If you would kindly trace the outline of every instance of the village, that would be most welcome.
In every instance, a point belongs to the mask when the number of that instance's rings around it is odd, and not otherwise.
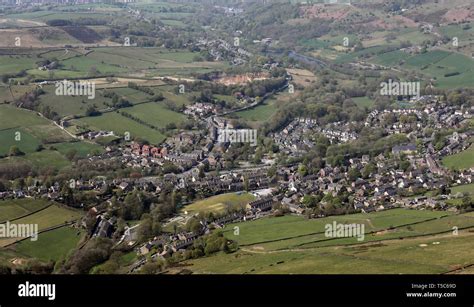
[[[420,210],[457,210],[455,206],[448,206],[447,201],[464,196],[449,194],[449,188],[454,185],[473,183],[474,169],[453,172],[441,166],[441,158],[467,149],[474,134],[471,130],[459,133],[453,131],[442,148],[437,148],[432,136],[424,136],[423,129],[458,128],[464,119],[472,118],[472,110],[450,107],[434,99],[422,109],[396,109],[382,112],[372,111],[361,126],[382,128],[388,134],[406,133],[413,142],[392,147],[389,155],[381,154],[374,157],[367,155],[350,158],[347,164],[339,166],[326,165],[316,174],[307,175],[301,172],[298,164],[281,165],[272,172],[275,165],[275,158],[267,157],[258,165],[225,169],[224,153],[235,144],[217,142],[216,130],[228,127],[229,122],[220,117],[201,117],[209,128],[203,132],[182,132],[168,139],[159,146],[134,142],[108,146],[104,154],[89,157],[90,161],[97,160],[118,161],[127,167],[145,169],[161,169],[168,164],[176,166],[179,172],[135,178],[79,180],[71,179],[69,187],[77,191],[94,191],[102,203],[108,204],[113,196],[122,199],[131,191],[145,191],[159,196],[167,183],[173,185],[177,191],[192,191],[204,197],[228,193],[252,193],[256,198],[240,210],[226,212],[201,221],[201,226],[196,233],[182,230],[190,218],[198,216],[180,212],[164,221],[163,226],[172,223],[179,225],[173,233],[165,233],[137,246],[136,230],[139,225],[127,226],[117,244],[133,245],[139,255],[151,254],[153,259],[163,258],[192,246],[194,240],[228,224],[260,218],[277,213],[304,215],[312,219],[340,213],[332,205],[339,203],[345,204],[345,213],[361,212],[365,213],[402,207]],[[357,139],[357,124],[329,124],[320,128],[317,121],[307,118],[296,118],[280,132],[271,135],[281,151],[291,156],[296,157],[314,146],[309,136],[321,135],[333,143],[346,143]],[[66,201],[63,187],[57,182],[48,187],[37,180],[8,191],[0,192],[0,199],[30,198],[43,198],[61,203]],[[91,237],[111,237],[118,221],[108,210],[106,206],[89,208],[89,214],[96,218]],[[131,269],[136,270],[146,262],[146,258],[141,258]],[[183,198],[183,204],[190,203],[191,199]]]

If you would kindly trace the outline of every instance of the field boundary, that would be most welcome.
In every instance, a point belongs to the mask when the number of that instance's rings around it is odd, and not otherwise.
[[[51,203],[45,207],[35,211],[29,213],[13,219],[9,220],[1,221],[0,224],[3,224],[10,221],[11,222],[15,221],[22,218],[27,217],[31,215],[35,214],[44,210],[55,204],[53,203]]]
[[[58,229],[64,227],[72,225],[76,222],[74,221],[68,221],[63,224],[52,226],[42,230],[38,231],[38,235],[43,233]],[[22,238],[18,240],[7,245],[3,246],[3,248],[6,248],[19,243],[20,242],[24,241],[31,238],[31,236],[23,238]]]
[[[312,235],[321,234],[325,233],[325,231],[319,231],[321,232],[316,232],[312,233],[299,235],[291,237],[287,237],[283,238],[264,241],[248,244],[239,244],[239,246],[247,247],[248,246],[254,246],[252,245],[271,243],[275,242],[288,240]],[[412,223],[400,225],[392,228],[378,229],[380,230],[373,231],[366,233],[367,235],[382,231],[386,231],[395,229],[397,228],[409,226],[418,224],[451,216],[453,215],[445,215],[443,216],[442,216]],[[302,246],[308,244],[327,241],[337,239],[341,239],[339,238],[329,238],[331,239],[326,239],[304,243],[299,244],[294,246],[297,247]]]
[[[413,239],[424,237],[440,235],[441,234],[448,233],[452,232],[452,230],[448,230],[446,231],[436,232],[411,236],[403,237],[388,238],[384,239],[370,241],[363,243],[353,243],[334,245],[319,246],[309,247],[301,247],[300,249],[304,249],[308,250],[316,248],[339,247],[353,246],[357,246],[374,243],[380,243],[386,241]],[[327,239],[318,241],[310,242],[311,243],[315,243],[329,241],[329,240],[342,239],[340,238],[329,238],[331,239]],[[462,230],[470,229],[474,228],[474,226],[467,226],[465,227],[459,227],[457,231]],[[278,251],[291,250],[291,248],[289,249],[277,249],[274,251]],[[310,243],[304,243],[306,244],[296,245],[294,246],[299,246],[304,245]]]

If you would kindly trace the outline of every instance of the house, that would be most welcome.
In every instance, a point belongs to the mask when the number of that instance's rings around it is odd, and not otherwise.
[[[274,201],[272,197],[266,197],[268,198],[264,198],[250,202],[246,205],[246,209],[253,212],[257,212],[266,211],[271,209],[274,203]]]
[[[122,191],[126,192],[131,191],[132,188],[130,184],[129,183],[124,181],[125,182],[120,183],[119,187]]]
[[[408,144],[406,145],[402,145],[394,146],[392,149],[392,153],[396,155],[402,154],[411,154],[417,151],[417,148],[415,144]]]

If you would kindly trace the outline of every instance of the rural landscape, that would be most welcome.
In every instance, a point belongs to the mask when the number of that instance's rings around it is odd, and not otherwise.
[[[474,274],[474,3],[470,0],[101,0],[0,0],[0,274],[451,274]]]

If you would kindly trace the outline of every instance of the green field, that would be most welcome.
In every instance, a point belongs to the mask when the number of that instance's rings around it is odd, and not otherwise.
[[[47,143],[64,142],[73,139],[49,121],[41,117],[34,112],[27,110],[21,109],[8,105],[0,105],[0,118],[2,119],[0,122],[0,130],[13,129],[22,128],[23,131],[39,140],[43,143]],[[10,140],[10,136],[7,132],[7,135],[2,135]]]
[[[121,135],[123,136],[125,132],[129,132],[132,139],[136,138],[140,138],[145,139],[154,144],[157,144],[161,142],[165,139],[164,135],[158,131],[136,122],[131,119],[125,117],[115,112],[110,112],[98,116],[81,118],[80,122],[85,124],[89,126],[95,130],[101,130],[114,131],[115,135]]]
[[[74,248],[80,240],[81,236],[81,232],[76,229],[68,227],[63,227],[46,232],[40,234],[37,241],[23,240],[14,246],[15,250],[21,255],[45,261],[53,260],[56,261],[63,258],[68,254],[70,250]]]
[[[227,226],[231,229],[227,235],[229,239],[236,240],[242,245],[256,245],[269,244],[267,248],[272,249],[276,249],[287,248],[291,246],[306,244],[325,239],[324,233],[326,224],[331,224],[334,220],[338,223],[347,224],[355,223],[364,225],[366,233],[377,231],[389,228],[422,221],[447,215],[443,212],[420,211],[414,210],[396,209],[367,214],[356,214],[315,219],[308,220],[300,216],[286,216],[279,218],[265,218],[254,221]],[[341,238],[333,241],[347,241],[350,243],[354,243],[358,242],[356,238]],[[238,236],[234,235],[232,230],[234,225],[240,227],[240,232]]]
[[[19,128],[14,128],[12,129],[0,130],[0,156],[7,155],[11,146],[16,146],[24,153],[28,153],[35,152],[37,148],[41,143],[39,140],[27,132],[23,129]]]
[[[434,64],[440,61],[450,55],[450,53],[445,51],[437,50],[433,51],[431,51],[413,56],[407,59],[405,65],[411,67],[423,68],[425,66]]]
[[[364,107],[370,108],[374,106],[375,101],[371,99],[368,97],[356,97],[351,99],[361,108],[366,108]]]
[[[177,124],[185,120],[187,118],[181,114],[171,110],[167,108],[161,103],[155,103],[153,102],[122,109],[121,111],[132,115],[137,118],[147,123],[156,127],[163,128],[168,124],[173,123]]]
[[[15,165],[15,164],[23,162],[37,168],[45,168],[60,169],[68,166],[72,163],[68,160],[60,153],[56,151],[50,150],[41,150],[43,151],[30,153],[23,156],[8,157],[0,160],[0,164],[10,164]]]
[[[45,200],[37,200],[26,198],[22,198],[24,199],[20,199],[6,200],[0,201],[0,222],[4,222],[4,221],[16,219],[20,217],[42,209],[49,205],[49,202]]]
[[[474,145],[472,145],[467,149],[459,153],[449,156],[444,157],[442,161],[444,166],[449,167],[447,168],[459,170],[468,169],[474,166]]]
[[[232,231],[226,231],[226,236],[239,242],[240,250],[232,254],[219,254],[195,260],[187,261],[187,268],[196,273],[239,274],[247,273],[254,274],[284,274],[288,273],[299,274],[362,274],[372,273],[377,274],[386,273],[390,274],[407,273],[417,274],[428,273],[439,274],[472,263],[470,252],[474,246],[474,235],[471,231],[474,226],[474,213],[441,217],[447,212],[418,211],[399,209],[374,213],[324,218],[316,220],[306,220],[300,217],[290,216],[279,218],[267,218],[228,226]],[[364,223],[366,227],[365,241],[359,242],[354,239],[343,238],[327,241],[324,235],[324,225],[335,220],[341,223]],[[234,235],[233,226],[239,226],[239,236]],[[452,230],[454,226],[458,227],[460,233],[455,235]],[[416,223],[408,226],[397,226],[410,223]],[[391,227],[389,230],[375,230]],[[370,235],[366,232],[376,231]]]
[[[471,251],[474,246],[474,235],[469,233],[456,236],[441,236],[412,239],[397,240],[381,243],[344,247],[329,247],[310,250],[282,251],[270,252],[242,250],[232,254],[220,253],[212,256],[186,262],[186,268],[196,273],[227,274],[441,274],[473,263]]]
[[[5,74],[15,74],[23,70],[27,70],[35,67],[35,63],[39,59],[34,56],[14,55],[16,56],[10,55],[0,56],[0,75]]]
[[[102,91],[96,90],[95,97],[94,99],[90,99],[86,96],[58,96],[55,92],[56,88],[53,86],[46,86],[42,88],[46,93],[40,96],[40,101],[42,105],[48,106],[57,113],[61,116],[74,115],[85,115],[87,108],[91,106],[95,106],[99,110],[107,108],[106,103],[111,104],[111,99],[102,96]]]
[[[34,78],[47,79],[59,79],[82,78],[100,75],[122,75],[141,74],[146,73],[146,77],[163,76],[189,76],[192,72],[200,73],[228,67],[225,62],[197,62],[194,58],[200,54],[186,50],[173,50],[162,48],[146,48],[116,46],[112,47],[91,48],[89,54],[80,49],[71,48],[67,53],[63,50],[44,52],[40,54],[33,52],[28,54],[12,55],[0,55],[0,74],[12,74],[24,70]],[[56,45],[81,43],[63,31],[56,28],[50,28],[57,32],[54,37],[43,39],[42,43]],[[53,71],[39,70],[37,62],[46,59],[58,61],[59,67]],[[184,25],[179,21],[169,19],[167,23],[172,23],[179,27]],[[33,37],[41,36],[41,34],[30,34],[26,34]]]
[[[111,90],[121,97],[128,100],[129,101],[133,104],[149,101],[152,96],[146,93],[130,88],[126,87],[128,88],[119,88]],[[159,91],[155,91],[155,93],[157,92]]]
[[[474,195],[474,183],[469,184],[461,185],[460,185],[452,187],[451,190],[451,194],[463,193],[467,193],[471,195]]]
[[[376,56],[372,61],[374,63],[386,66],[398,66],[401,61],[406,59],[409,55],[408,54],[404,52],[399,50],[395,50],[395,51],[384,53]]]
[[[135,72],[141,73],[145,70],[152,76],[156,76],[171,75],[195,72],[223,67],[224,63],[204,62],[194,62],[194,58],[198,53],[181,50],[170,50],[159,48],[116,47],[108,48],[92,48],[92,52],[86,55],[79,55],[62,60],[60,62],[62,66],[60,70],[55,70],[55,76],[61,78],[68,76],[73,77],[85,77],[90,75],[92,66],[97,74],[120,74],[127,75]],[[45,77],[44,72],[37,70],[33,70],[28,73],[39,76]]]
[[[196,202],[186,206],[181,210],[182,212],[187,211],[188,214],[192,215],[196,213],[205,212],[223,213],[226,209],[239,207],[243,207],[249,202],[256,198],[251,194],[247,193],[236,194],[238,193],[227,193],[207,198]]]
[[[4,129],[13,128],[21,126],[27,126],[46,125],[50,123],[33,112],[26,110],[20,109],[7,105],[0,105],[0,118],[2,119],[0,122],[0,129]]]
[[[291,94],[287,93],[279,93],[267,99],[259,105],[253,108],[235,113],[239,117],[246,120],[256,122],[264,122],[270,119],[277,111],[279,107],[283,105],[288,103],[291,98]]]
[[[38,224],[38,231],[39,231],[55,226],[62,225],[66,222],[76,220],[82,215],[80,211],[70,209],[62,207],[55,205],[53,205],[27,216],[20,218],[15,220],[15,224]],[[5,246],[14,242],[18,241],[18,238],[4,238],[0,240],[0,246]]]
[[[5,86],[0,86],[0,103],[8,102],[12,102],[16,98],[20,97],[26,93],[31,91],[35,87],[28,85],[18,85],[16,86],[11,86],[11,88],[9,88]]]
[[[62,143],[52,144],[52,146],[58,150],[61,154],[66,155],[70,150],[74,150],[77,151],[76,156],[83,158],[84,158],[91,154],[96,153],[103,153],[104,149],[100,146],[95,144],[82,142],[71,142],[67,143]]]

